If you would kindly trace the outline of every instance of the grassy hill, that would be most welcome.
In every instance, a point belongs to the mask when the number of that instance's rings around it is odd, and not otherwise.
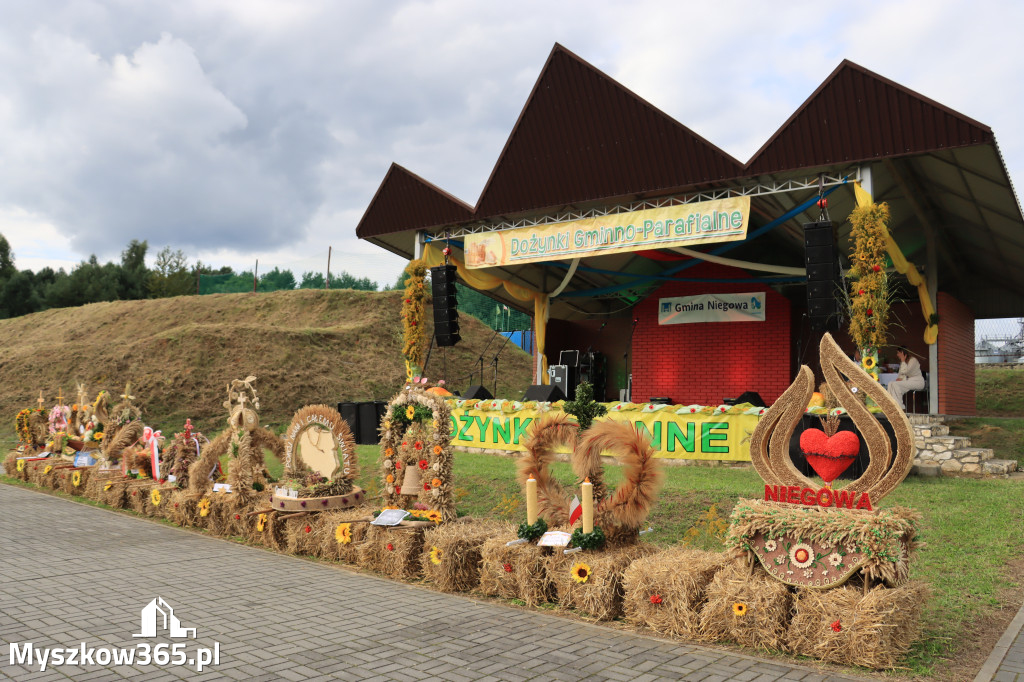
[[[0,322],[0,432],[5,438],[13,434],[13,417],[20,408],[34,405],[41,389],[49,407],[60,389],[73,402],[76,382],[85,382],[91,398],[102,388],[118,396],[128,380],[147,421],[169,434],[180,429],[186,416],[208,433],[223,428],[225,387],[233,379],[255,374],[263,424],[282,425],[304,404],[387,399],[401,387],[404,377],[400,315],[401,291],[299,290],[253,294],[220,294],[137,301],[118,301],[47,311]],[[425,373],[433,379],[445,378],[453,387],[463,389],[469,384],[469,371],[479,371],[479,357],[494,333],[473,317],[462,315],[462,342],[450,349],[434,349]],[[531,382],[531,357],[509,343],[500,354],[498,395],[517,398]],[[487,364],[501,344],[492,342],[484,360]]]

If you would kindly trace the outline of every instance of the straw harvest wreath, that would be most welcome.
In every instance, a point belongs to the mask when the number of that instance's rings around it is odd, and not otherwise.
[[[199,459],[190,466],[188,472],[188,488],[191,493],[201,493],[207,491],[223,454],[230,453],[228,481],[233,491],[247,496],[262,491],[266,486],[268,475],[263,456],[263,448],[270,449],[277,457],[283,457],[284,449],[281,440],[269,430],[259,426],[258,414],[259,400],[252,383],[257,379],[254,375],[242,380],[233,380],[227,387],[228,398],[223,404],[229,413],[228,423],[230,427],[202,448]]]
[[[609,420],[595,423],[580,436],[579,427],[564,414],[551,414],[541,418],[535,423],[525,444],[526,450],[518,463],[519,480],[524,487],[531,474],[536,480],[540,518],[552,525],[566,524],[569,519],[571,496],[549,471],[557,448],[564,447],[571,451],[570,462],[574,473],[581,482],[587,478],[593,486],[595,531],[600,528],[610,544],[628,544],[637,540],[639,529],[648,516],[660,482],[661,471],[654,459],[654,451],[648,438],[626,423]],[[614,455],[624,467],[624,483],[613,493],[608,492],[604,479],[602,452]]]
[[[450,409],[442,396],[419,387],[406,387],[389,402],[381,426],[381,468],[385,506],[402,507],[417,505],[439,512],[443,522],[453,521],[456,517],[453,494]]]
[[[286,431],[284,440],[285,458],[284,476],[297,491],[297,498],[274,494],[271,504],[276,511],[322,511],[353,507],[363,502],[364,492],[352,484],[357,474],[355,440],[346,422],[336,410],[325,405],[311,405],[302,408],[296,413]]]
[[[789,443],[814,389],[812,371],[804,365],[793,383],[759,422],[751,437],[751,460],[765,484],[765,501],[741,500],[733,511],[728,539],[735,549],[746,552],[751,562],[756,558],[771,575],[788,584],[817,588],[837,587],[859,570],[865,577],[865,588],[872,579],[895,585],[907,580],[910,552],[920,545],[915,540],[915,522],[919,517],[914,511],[897,508],[876,512],[873,507],[909,474],[915,450],[912,428],[906,416],[890,395],[856,363],[847,358],[829,334],[824,335],[819,345],[821,366],[827,385],[863,435],[870,461],[862,476],[842,487],[833,487],[833,481],[856,459],[860,442],[855,432],[837,432],[838,420],[823,420],[825,430],[809,429],[799,439],[809,464],[824,482],[823,488],[796,468],[789,455]],[[894,454],[886,431],[851,391],[841,374],[878,404],[892,426],[897,444]]]

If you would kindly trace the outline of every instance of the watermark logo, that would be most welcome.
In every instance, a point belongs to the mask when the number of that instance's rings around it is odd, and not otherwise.
[[[220,664],[220,642],[213,642],[213,647],[198,647],[189,653],[186,643],[175,643],[161,642],[154,645],[147,642],[140,642],[132,647],[92,647],[83,641],[74,646],[42,648],[37,647],[31,642],[9,642],[8,665],[38,666],[40,671],[61,666],[147,666],[153,664],[160,666],[190,666],[200,673],[208,666]],[[163,598],[158,596],[141,609],[140,633],[132,634],[133,638],[197,639],[197,627],[184,627],[171,606]]]
[[[173,613],[173,609],[163,598],[158,596],[143,608],[141,612],[141,633],[132,635],[136,638],[142,637],[149,638],[157,637],[158,628],[162,628],[171,639],[183,639],[188,637],[190,632],[192,639],[196,638],[196,628],[182,628],[180,621]]]

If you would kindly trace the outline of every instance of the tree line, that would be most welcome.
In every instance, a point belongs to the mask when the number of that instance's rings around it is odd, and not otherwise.
[[[122,252],[119,263],[109,262],[102,264],[92,255],[67,272],[46,267],[37,272],[17,269],[9,241],[0,233],[0,318],[16,317],[52,308],[70,307],[104,301],[170,297],[200,293],[223,293],[253,291],[254,272],[236,272],[230,267],[213,268],[198,261],[190,264],[183,251],[165,247],[158,252],[153,269],[146,266],[145,259],[149,248],[148,241],[132,240]],[[324,273],[304,272],[298,280],[290,270],[275,268],[255,278],[256,291],[304,288],[325,288],[326,282]],[[330,288],[378,291],[378,284],[367,278],[357,278],[344,271],[330,277]]]

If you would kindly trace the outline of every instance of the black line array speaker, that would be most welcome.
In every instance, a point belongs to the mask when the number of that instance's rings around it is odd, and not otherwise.
[[[841,275],[835,227],[830,220],[804,224],[805,250],[805,262],[807,274],[807,295],[808,317],[812,330],[837,329],[840,316],[839,298],[841,283]]]
[[[431,275],[434,321],[434,333],[438,347],[455,346],[461,339],[457,306],[457,301],[455,285],[457,268],[452,265],[443,265],[430,268]]]

